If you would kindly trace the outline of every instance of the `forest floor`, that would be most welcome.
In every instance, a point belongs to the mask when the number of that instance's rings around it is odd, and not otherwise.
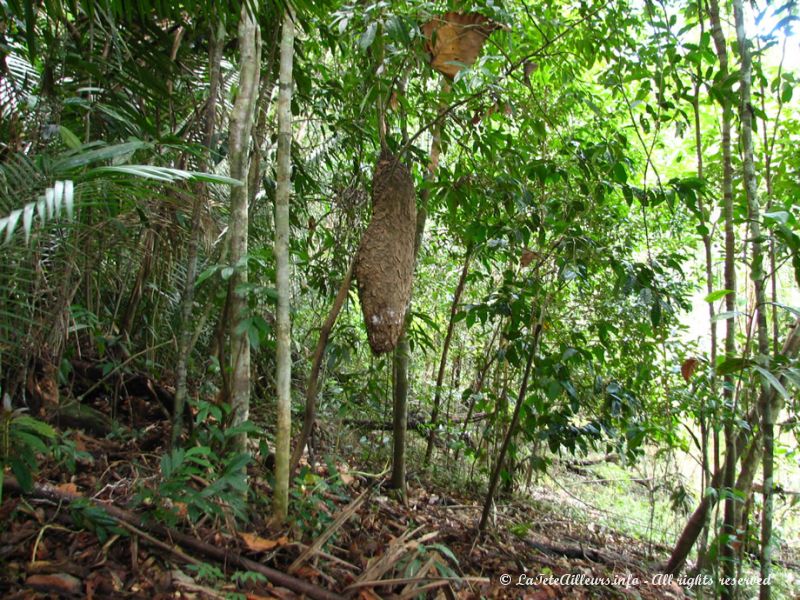
[[[479,495],[412,478],[405,503],[385,487],[385,476],[364,473],[340,460],[306,469],[291,495],[293,523],[278,529],[268,522],[269,477],[258,460],[249,470],[250,498],[262,499],[245,521],[235,521],[223,500],[222,510],[191,519],[192,511],[211,499],[197,495],[193,507],[157,495],[165,491],[163,455],[170,425],[158,411],[142,411],[129,401],[130,414],[117,414],[123,425],[133,412],[141,420],[132,428],[102,437],[74,429],[61,433],[58,452],[42,461],[33,490],[23,494],[15,480],[6,476],[0,514],[0,596],[7,599],[60,598],[284,598],[419,598],[693,598],[692,587],[659,578],[659,566],[668,556],[668,547],[649,543],[601,523],[597,515],[579,515],[587,508],[565,487],[566,496],[539,486],[538,498],[503,499],[493,511],[488,533],[476,538],[475,528],[482,507]],[[194,473],[183,483],[200,493],[214,485]],[[578,478],[592,475],[572,473]]]

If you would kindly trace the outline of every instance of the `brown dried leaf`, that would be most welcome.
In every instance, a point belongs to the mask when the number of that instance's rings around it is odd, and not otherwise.
[[[289,543],[288,537],[283,536],[275,540],[266,539],[252,533],[242,532],[239,535],[247,548],[252,551],[259,552],[263,552],[273,550],[274,548],[283,546]]]
[[[681,367],[681,373],[686,382],[688,383],[696,369],[699,364],[699,360],[695,358],[687,358],[683,363]]]
[[[174,504],[177,514],[179,518],[184,518],[188,516],[188,507],[185,503],[179,502],[175,502]]]
[[[537,253],[529,249],[525,249],[522,254],[520,259],[520,263],[523,268],[528,266],[533,260],[537,255]]]
[[[530,82],[530,76],[538,67],[538,63],[533,62],[529,61],[525,61],[523,66],[524,70],[524,80],[526,84],[530,87],[531,83]]]
[[[477,13],[467,13],[449,12],[444,15],[433,19],[422,26],[422,31],[426,38],[426,50],[431,54],[431,67],[450,79],[454,78],[464,64],[469,66],[474,63],[486,39],[498,27],[491,20]]]
[[[79,491],[77,485],[71,481],[67,483],[62,483],[55,486],[57,490],[69,494],[73,494],[78,495]]]
[[[350,486],[354,482],[355,478],[348,472],[346,467],[339,467],[339,475],[342,481],[346,486]]]
[[[300,567],[293,571],[293,575],[305,580],[314,580],[320,576],[320,572],[309,565],[305,565]]]
[[[78,432],[74,438],[75,447],[77,451],[83,452],[87,452],[87,446],[85,440],[85,436],[82,432]]]
[[[47,365],[41,373],[30,372],[28,377],[27,386],[29,394],[38,400],[42,408],[58,406],[59,400],[59,390],[56,379],[56,373],[55,368],[51,365]]]
[[[82,593],[82,585],[79,579],[65,573],[58,573],[50,575],[41,574],[29,576],[26,580],[26,585],[39,590],[58,594],[62,596],[69,595],[77,595]]]

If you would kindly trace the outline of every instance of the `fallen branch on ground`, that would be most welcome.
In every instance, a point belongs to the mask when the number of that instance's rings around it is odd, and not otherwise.
[[[49,484],[36,484],[28,496],[68,504],[77,500],[88,501],[95,507],[101,509],[124,528],[130,531],[132,527],[147,533],[147,537],[142,537],[145,541],[171,553],[182,561],[191,562],[195,560],[183,551],[187,548],[226,566],[231,565],[262,574],[272,583],[317,600],[342,600],[342,596],[311,583],[297,578],[244,557],[237,551],[214,546],[192,536],[158,524],[146,523],[139,515],[112,505],[104,504],[74,493],[61,490]],[[3,483],[4,490],[20,494],[24,493],[15,478],[7,477]],[[174,543],[162,541],[162,539],[170,540]],[[178,548],[177,543],[185,549]]]
[[[367,497],[377,486],[373,486],[363,491],[361,495],[350,503],[337,517],[327,530],[314,541],[314,543],[301,553],[299,557],[291,564],[288,570],[289,573],[294,573],[311,557],[319,551],[333,534],[344,525],[344,524],[358,509]]]
[[[528,539],[524,539],[525,543],[537,550],[551,556],[559,556],[572,559],[591,560],[589,561],[607,564],[613,564],[617,562],[629,562],[618,555],[605,552],[591,548],[577,547],[568,547],[551,544],[546,544]]]

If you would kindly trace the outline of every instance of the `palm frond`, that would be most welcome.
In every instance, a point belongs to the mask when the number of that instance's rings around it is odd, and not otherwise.
[[[5,60],[8,77],[0,77],[0,118],[6,119],[19,109],[20,104],[31,99],[31,90],[39,85],[39,74],[33,66],[19,54],[13,51],[6,55]]]
[[[74,211],[74,183],[70,180],[56,181],[52,187],[46,188],[44,195],[40,196],[36,201],[27,203],[21,208],[13,210],[9,215],[0,219],[0,236],[5,235],[4,240],[6,244],[10,242],[21,219],[26,243],[30,241],[34,215],[38,216],[38,220],[44,225],[47,221],[61,218],[62,210],[66,213],[66,218],[71,221]]]

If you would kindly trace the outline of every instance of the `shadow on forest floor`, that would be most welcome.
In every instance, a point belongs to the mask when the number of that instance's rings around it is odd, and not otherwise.
[[[387,598],[683,598],[695,595],[673,581],[659,579],[659,565],[666,559],[669,547],[647,544],[605,524],[583,504],[546,487],[536,487],[532,498],[502,502],[493,513],[489,532],[476,539],[475,530],[482,501],[477,495],[417,481],[409,485],[407,503],[398,502],[379,476],[370,476],[340,462],[303,468],[293,490],[291,524],[278,530],[268,523],[269,475],[257,461],[249,467],[250,506],[247,520],[235,522],[231,492],[220,496],[202,495],[216,484],[196,472],[186,478],[183,493],[191,489],[196,506],[157,496],[163,490],[164,448],[169,437],[169,422],[155,410],[148,425],[135,431],[118,429],[105,437],[74,429],[59,435],[58,451],[42,461],[34,488],[24,495],[14,479],[6,476],[0,517],[0,592],[4,598],[249,598]],[[123,412],[117,415],[123,423],[131,418]]]

